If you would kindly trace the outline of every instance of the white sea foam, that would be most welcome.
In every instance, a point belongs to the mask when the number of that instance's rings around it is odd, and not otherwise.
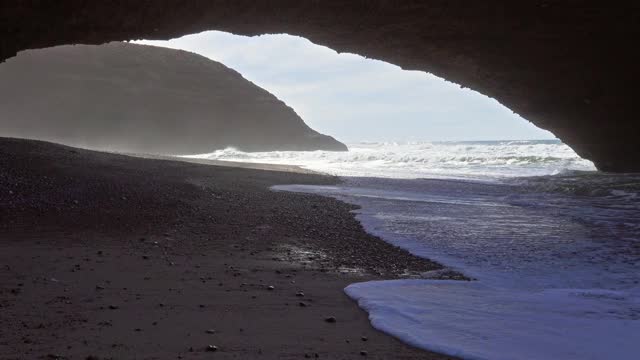
[[[640,174],[610,175],[595,172],[591,163],[581,159],[565,145],[549,142],[486,142],[482,143],[406,144],[369,144],[351,145],[352,153],[240,153],[230,150],[202,156],[219,159],[295,164],[344,176],[344,183],[332,186],[277,185],[276,190],[308,192],[331,196],[359,205],[357,217],[368,231],[419,256],[432,259],[476,279],[471,282],[428,280],[377,281],[353,284],[344,290],[367,310],[373,326],[415,346],[472,359],[637,359],[640,349]]]
[[[625,291],[611,291],[599,289],[549,289],[538,291],[527,291],[490,287],[482,281],[470,283],[451,281],[419,280],[390,281],[359,283],[347,287],[346,292],[368,311],[374,327],[395,336],[412,345],[468,359],[492,359],[496,360],[535,359],[638,359],[640,328],[638,295]]]
[[[297,165],[310,169],[341,176],[370,176],[400,178],[492,178],[508,176],[532,176],[553,174],[568,170],[595,170],[592,163],[579,157],[571,148],[557,141],[479,141],[475,142],[452,142],[358,143],[348,144],[349,152],[309,151],[304,152],[288,151],[260,152],[247,153],[230,148],[190,157],[234,161]]]

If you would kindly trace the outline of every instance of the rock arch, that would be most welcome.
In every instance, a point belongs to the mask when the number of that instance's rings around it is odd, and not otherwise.
[[[73,43],[95,44],[116,40],[141,39],[166,39],[207,30],[219,30],[246,35],[285,33],[301,36],[339,51],[351,52],[393,63],[407,69],[427,71],[492,97],[542,128],[549,130],[602,170],[620,172],[640,171],[640,122],[635,112],[636,84],[640,78],[640,51],[636,50],[640,39],[640,2],[604,3],[600,1],[467,1],[319,0],[301,1],[294,0],[262,1],[241,0],[87,1],[72,0],[60,2],[10,1],[0,3],[0,23],[5,32],[0,41],[0,59],[6,59],[21,50]]]

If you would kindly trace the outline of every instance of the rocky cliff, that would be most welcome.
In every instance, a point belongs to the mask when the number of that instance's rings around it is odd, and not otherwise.
[[[296,150],[346,150],[345,146],[331,137],[318,133],[307,126],[294,110],[268,92],[245,79],[237,72],[219,63],[199,55],[179,50],[125,43],[111,43],[101,46],[80,45],[59,47],[24,52],[0,65],[0,135],[41,139],[84,147],[132,152],[175,154],[203,153],[226,147],[233,147],[246,151]]]

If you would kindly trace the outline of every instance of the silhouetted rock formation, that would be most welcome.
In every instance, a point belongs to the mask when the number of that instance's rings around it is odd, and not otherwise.
[[[397,1],[380,0],[266,1],[243,0],[197,1],[168,0],[149,2],[123,0],[99,1],[26,2],[0,1],[0,20],[4,33],[0,40],[0,59],[12,56],[19,50],[69,43],[94,43],[141,38],[166,39],[207,30],[219,30],[248,35],[267,33],[286,33],[303,36],[318,44],[390,62],[408,69],[428,71],[494,98],[540,127],[551,131],[585,158],[592,159],[600,169],[612,171],[640,171],[640,123],[637,111],[637,85],[640,81],[640,54],[636,46],[640,38],[640,1],[607,2],[592,0],[565,1],[545,0],[518,1],[508,0],[470,1],[435,0]]]
[[[308,127],[292,109],[265,90],[244,79],[239,73],[205,57],[184,51],[157,47],[124,43],[112,43],[101,46],[75,45],[24,52],[0,66],[0,135],[33,138],[92,148],[132,152],[175,154],[203,153],[227,147],[233,147],[247,151],[294,150],[347,150],[345,145]]]

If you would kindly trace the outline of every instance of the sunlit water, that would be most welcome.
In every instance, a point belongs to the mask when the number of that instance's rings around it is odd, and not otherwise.
[[[545,141],[490,141],[458,142],[362,143],[348,144],[349,152],[309,151],[305,152],[289,151],[260,152],[246,153],[231,148],[191,157],[233,161],[295,165],[340,176],[354,176],[404,178],[466,178],[479,179],[515,176],[530,176],[556,174],[566,170],[580,170],[591,171],[595,169],[592,163],[577,156],[574,151],[567,146],[555,140]]]
[[[368,311],[374,326],[416,346],[473,359],[637,359],[640,349],[640,174],[598,174],[591,163],[578,157],[570,148],[557,142],[527,142],[417,143],[402,144],[388,143],[350,144],[350,153],[302,152],[243,153],[229,149],[201,156],[221,160],[251,161],[298,165],[343,176],[344,182],[336,186],[277,186],[277,190],[311,192],[335,197],[361,206],[356,215],[368,231],[417,255],[432,259],[478,280],[470,282],[431,280],[405,280],[358,283],[347,287],[346,292]]]

